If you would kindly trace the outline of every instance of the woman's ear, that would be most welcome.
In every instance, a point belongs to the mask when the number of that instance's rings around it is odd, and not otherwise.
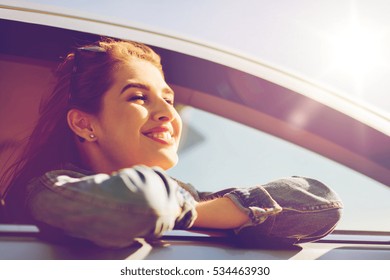
[[[81,142],[88,141],[92,142],[97,140],[95,139],[97,139],[94,133],[93,127],[92,124],[92,117],[88,114],[80,110],[76,109],[70,109],[67,114],[67,121],[70,128],[75,134],[78,137]]]

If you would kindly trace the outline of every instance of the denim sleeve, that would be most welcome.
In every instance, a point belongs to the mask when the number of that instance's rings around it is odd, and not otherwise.
[[[196,217],[195,202],[191,195],[181,187],[161,170],[157,168],[150,168],[142,166],[135,167],[121,170],[111,175],[101,174],[87,176],[71,171],[52,171],[39,178],[35,179],[28,187],[28,194],[26,202],[27,208],[33,220],[42,228],[49,227],[67,236],[89,240],[100,246],[107,247],[124,247],[130,245],[136,237],[154,238],[175,227],[186,228],[191,226]]]
[[[336,193],[326,185],[314,179],[295,176],[274,181],[261,186],[256,186],[248,188],[235,188],[224,194],[224,195],[232,200],[236,205],[240,209],[250,218],[248,223],[235,230],[236,240],[243,245],[252,247],[261,246],[272,246],[270,247],[289,245],[317,240],[327,235],[335,228],[341,217],[342,202]]]

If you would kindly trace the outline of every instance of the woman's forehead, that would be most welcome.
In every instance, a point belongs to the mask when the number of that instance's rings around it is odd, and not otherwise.
[[[159,69],[152,63],[148,61],[136,58],[122,63],[114,70],[113,74],[114,86],[130,87],[143,89],[146,90],[151,90],[152,88],[160,90],[166,93],[173,93],[173,91],[168,85],[165,80],[163,75]]]
[[[133,58],[119,64],[114,71],[114,75],[122,76],[128,76],[129,78],[136,77],[147,79],[154,79],[158,78],[164,80],[163,74],[158,67],[157,67],[151,62],[137,58]]]

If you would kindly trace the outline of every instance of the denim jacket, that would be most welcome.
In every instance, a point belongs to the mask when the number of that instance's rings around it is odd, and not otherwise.
[[[232,200],[238,208],[250,217],[248,223],[233,231],[235,240],[242,245],[254,246],[276,246],[316,240],[331,232],[339,220],[342,205],[336,194],[330,189],[316,180],[298,177],[286,178],[263,185],[246,188],[232,188],[213,193],[199,192],[192,186],[170,177],[160,169],[141,166],[124,169],[112,174],[94,174],[70,165],[66,170],[56,170],[48,172],[42,176],[33,180],[27,187],[26,210],[33,221],[47,237],[69,236],[88,240],[102,247],[123,247],[131,245],[136,237],[155,238],[172,229],[187,229],[192,226],[197,214],[195,208],[196,202],[224,196]]]

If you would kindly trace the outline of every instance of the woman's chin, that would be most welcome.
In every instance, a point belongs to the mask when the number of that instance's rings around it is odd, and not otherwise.
[[[173,167],[177,164],[178,160],[178,156],[176,154],[175,156],[165,157],[159,161],[154,164],[154,166],[157,166],[163,169],[163,170],[167,170]]]

